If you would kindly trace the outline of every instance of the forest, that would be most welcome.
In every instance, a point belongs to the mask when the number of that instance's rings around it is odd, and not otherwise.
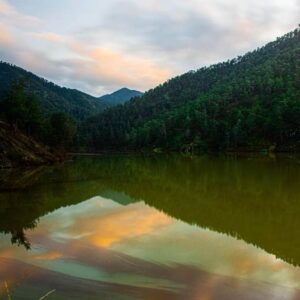
[[[22,81],[24,86],[24,93],[34,95],[39,103],[42,111],[47,116],[48,116],[54,113],[63,112],[67,114],[76,120],[80,121],[89,116],[96,113],[99,113],[109,106],[109,105],[102,100],[77,90],[61,87],[49,81],[23,69],[14,65],[0,61],[0,103],[5,98],[15,84]]]
[[[62,151],[64,152],[69,149],[75,144],[77,132],[77,125],[74,119],[64,112],[60,112],[54,113],[48,116],[43,113],[40,103],[34,94],[30,94],[25,92],[26,85],[25,81],[21,80],[14,83],[0,102],[0,120],[4,121],[12,126],[14,126],[27,135],[42,143],[51,147],[52,149]]]
[[[144,150],[193,152],[208,151],[300,151],[300,27],[293,31],[260,48],[231,60],[185,73],[168,81],[138,97],[133,98],[128,102],[111,107],[105,106],[101,100],[82,93],[78,91],[61,88],[39,78],[32,74],[27,79],[15,75],[26,71],[1,63],[0,75],[5,79],[0,94],[0,119],[17,127],[28,135],[53,148],[68,151],[79,151],[97,152],[113,150],[118,151],[140,151]],[[54,91],[56,100],[52,102],[51,96]]]
[[[234,151],[238,150],[257,151],[263,150],[278,151],[300,151],[300,27],[263,47],[228,61],[199,69],[174,78],[147,92],[141,97],[133,99],[125,104],[110,108],[99,114],[91,117],[80,125],[80,141],[91,151],[99,151],[112,149],[119,150],[140,150],[195,151]]]

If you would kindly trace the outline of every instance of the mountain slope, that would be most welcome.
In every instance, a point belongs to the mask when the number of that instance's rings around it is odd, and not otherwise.
[[[123,88],[111,94],[105,95],[99,98],[101,100],[110,105],[115,105],[122,104],[130,100],[135,97],[139,97],[143,95],[143,93],[135,90],[131,90],[127,88]]]
[[[33,74],[23,69],[4,62],[0,62],[0,100],[3,98],[14,82],[21,80],[25,80],[28,92],[35,94],[40,102],[44,112],[48,115],[58,112],[65,112],[77,120],[81,120],[98,112],[101,112],[107,105],[98,99],[89,95],[74,89],[63,88]]]
[[[205,150],[229,150],[244,149],[257,150],[265,148],[269,148],[280,150],[297,150],[300,145],[300,29],[298,28],[264,47],[232,60],[189,72],[181,76],[174,78],[152,90],[145,93],[142,97],[133,99],[124,105],[109,109],[96,117],[91,118],[81,130],[90,148],[98,150],[110,148],[126,149],[157,148],[180,151]]]
[[[37,142],[32,138],[25,135],[16,128],[5,123],[0,120],[0,169],[5,168],[33,165],[40,165],[52,163],[56,161],[59,161],[59,157],[57,157],[51,153],[42,145]]]

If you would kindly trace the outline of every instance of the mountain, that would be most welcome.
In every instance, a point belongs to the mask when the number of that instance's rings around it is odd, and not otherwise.
[[[24,134],[15,127],[0,121],[0,141],[1,139],[0,148],[0,169],[4,168],[8,168],[24,166],[41,165],[53,163],[60,160],[60,158],[49,152],[47,148],[34,140],[33,138],[28,136]]]
[[[96,150],[115,149],[130,150],[159,148],[164,150],[181,151],[194,151],[211,150],[215,151],[246,150],[256,151],[264,149],[278,151],[291,151],[300,150],[300,27],[263,47],[231,60],[187,73],[172,79],[157,87],[147,92],[141,97],[133,99],[122,106],[113,107],[100,114],[89,119],[81,129],[81,133],[90,149]]]
[[[143,93],[135,90],[131,90],[127,88],[123,88],[111,94],[108,94],[101,97],[99,99],[106,103],[110,105],[115,105],[122,104],[130,100],[135,97],[139,97],[143,95]]]
[[[107,105],[103,101],[84,93],[74,89],[70,89],[61,87],[19,67],[4,62],[0,62],[0,100],[4,97],[12,85],[14,83],[21,80],[25,80],[27,92],[36,95],[37,99],[39,100],[44,113],[48,115],[59,112],[65,112],[77,120],[81,120],[93,114],[101,112]]]

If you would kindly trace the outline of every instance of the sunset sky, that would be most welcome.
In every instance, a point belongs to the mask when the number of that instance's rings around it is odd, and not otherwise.
[[[60,85],[79,89],[97,96],[123,87],[127,87],[144,91],[155,86],[171,77],[199,67],[231,58],[260,46],[297,27],[300,14],[300,0],[210,0],[190,0],[186,1],[176,0],[163,1],[155,0],[51,0],[0,0],[0,59],[20,66],[52,81]]]

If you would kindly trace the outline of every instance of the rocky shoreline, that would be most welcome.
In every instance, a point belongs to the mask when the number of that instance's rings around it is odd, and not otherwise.
[[[61,155],[53,154],[48,148],[34,140],[32,137],[26,135],[19,130],[15,127],[0,121],[0,169],[16,168],[20,167],[33,166],[52,164],[63,160],[63,156]]]

